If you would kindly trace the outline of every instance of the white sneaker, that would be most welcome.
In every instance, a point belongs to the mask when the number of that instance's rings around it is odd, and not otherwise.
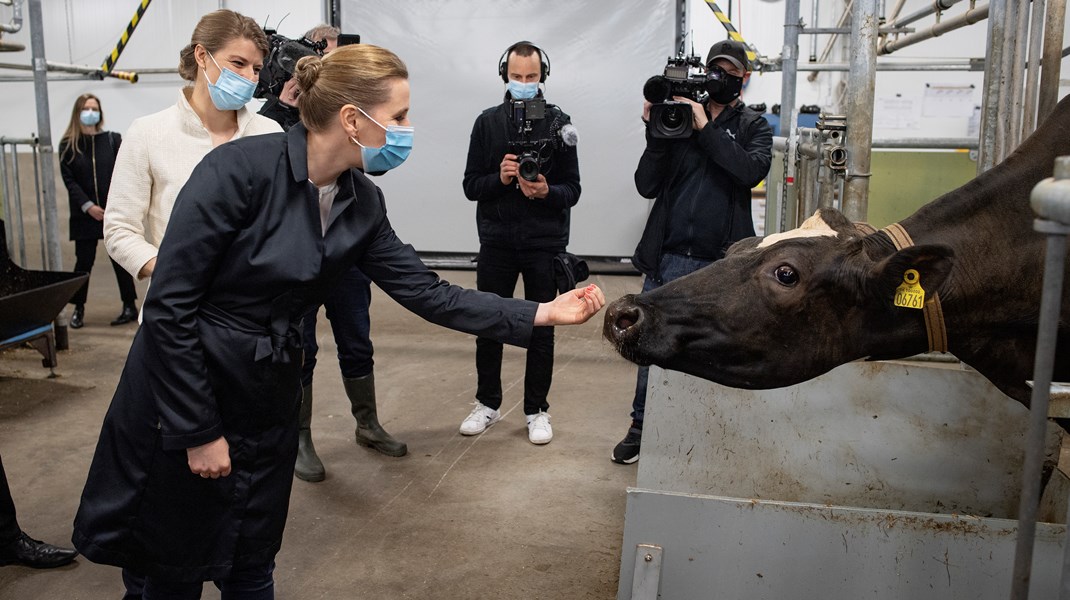
[[[550,415],[544,412],[540,412],[534,415],[527,415],[526,418],[529,437],[529,441],[534,444],[540,445],[549,443],[553,437],[552,428],[550,424]]]
[[[476,435],[482,433],[486,428],[500,420],[501,416],[499,410],[490,408],[477,401],[475,407],[463,421],[460,427],[460,433],[464,435]]]

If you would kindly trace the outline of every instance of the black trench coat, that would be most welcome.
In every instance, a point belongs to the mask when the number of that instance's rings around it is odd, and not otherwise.
[[[121,379],[104,422],[74,525],[73,544],[90,560],[169,580],[191,581],[224,578],[233,567],[270,562],[281,546],[296,455],[301,357],[300,318],[309,308],[321,303],[330,283],[355,264],[400,304],[434,323],[524,347],[529,341],[537,304],[454,287],[427,269],[411,246],[401,243],[390,226],[381,191],[356,169],[342,174],[325,237],[322,233],[317,190],[308,179],[306,129],[299,124],[288,132],[245,138],[220,146],[205,157],[177,198],[160,251],[141,326],[134,339]],[[222,437],[229,442],[233,473],[217,480],[200,478],[189,471],[186,449]]]

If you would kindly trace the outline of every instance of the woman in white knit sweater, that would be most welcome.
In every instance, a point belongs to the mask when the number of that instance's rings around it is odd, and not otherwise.
[[[142,279],[152,275],[160,242],[165,232],[175,199],[195,167],[207,153],[220,144],[243,137],[282,131],[277,122],[256,114],[244,106],[251,98],[268,46],[266,35],[254,20],[229,10],[217,10],[201,18],[192,35],[190,44],[180,52],[179,74],[192,84],[183,88],[175,106],[135,120],[128,129],[116,161],[104,221],[104,238],[108,254],[132,275]]]

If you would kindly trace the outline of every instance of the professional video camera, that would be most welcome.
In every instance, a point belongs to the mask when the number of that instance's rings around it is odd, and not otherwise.
[[[663,75],[652,76],[644,85],[643,92],[645,99],[652,103],[648,127],[653,137],[665,139],[676,139],[689,137],[692,127],[692,109],[689,104],[672,100],[677,96],[685,97],[704,105],[710,97],[707,88],[710,74],[698,55],[685,56],[680,55],[668,59]]]
[[[323,55],[328,43],[326,39],[315,42],[304,37],[294,40],[277,33],[274,29],[263,29],[269,40],[269,51],[259,76],[259,81],[253,96],[263,98],[271,96],[278,97],[284,84],[291,78],[298,61],[305,56]],[[360,39],[359,34],[339,34],[338,39],[338,46],[359,43]]]
[[[270,96],[278,97],[282,90],[283,86],[292,76],[297,62],[305,56],[322,55],[327,45],[327,40],[315,42],[303,37],[296,40],[285,37],[271,29],[265,29],[269,42],[269,51],[259,75],[259,81],[253,97],[262,98]]]
[[[567,117],[556,105],[549,104],[542,98],[524,100],[511,100],[512,121],[517,125],[517,133],[521,139],[509,141],[509,150],[517,155],[519,164],[519,173],[522,178],[530,182],[536,181],[543,165],[549,161],[555,151],[565,146],[574,147],[578,141],[578,133]],[[548,116],[552,119],[549,126],[549,137],[536,139],[532,139],[535,122],[545,120]]]

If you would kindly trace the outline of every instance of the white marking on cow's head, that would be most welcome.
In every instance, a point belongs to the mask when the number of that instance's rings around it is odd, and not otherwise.
[[[835,236],[839,233],[830,227],[821,217],[821,213],[819,211],[804,221],[799,228],[785,232],[772,234],[767,236],[756,247],[760,249],[769,247],[779,242],[787,240],[823,236]]]

